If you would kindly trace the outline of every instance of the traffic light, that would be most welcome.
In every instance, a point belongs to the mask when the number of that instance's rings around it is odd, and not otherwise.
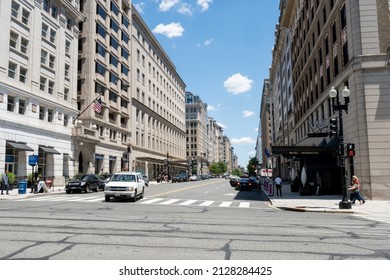
[[[352,143],[348,143],[347,146],[347,156],[350,157],[354,157],[355,155],[355,144]]]
[[[338,126],[337,123],[337,119],[335,118],[331,118],[330,121],[330,129],[329,136],[332,137],[335,135],[337,135]]]

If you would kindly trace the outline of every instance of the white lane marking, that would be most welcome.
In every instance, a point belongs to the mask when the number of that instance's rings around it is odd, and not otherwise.
[[[188,200],[182,203],[179,204],[181,205],[189,205],[194,203],[198,201],[196,200]]]
[[[227,201],[223,202],[218,206],[221,207],[228,207],[233,203],[231,202],[225,202]]]
[[[204,202],[198,205],[201,206],[208,206],[212,205],[215,201],[206,201]]]
[[[171,199],[169,200],[161,203],[159,204],[166,205],[172,204],[178,201],[180,201],[180,199]]]
[[[248,202],[241,202],[239,205],[239,207],[245,208],[249,208],[250,207],[250,203]]]
[[[163,198],[156,198],[154,199],[153,199],[141,202],[141,204],[150,204],[155,203],[159,201],[164,200]]]

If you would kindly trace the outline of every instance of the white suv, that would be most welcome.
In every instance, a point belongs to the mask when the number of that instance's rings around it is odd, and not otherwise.
[[[113,174],[109,182],[105,186],[104,192],[105,194],[105,201],[109,202],[111,197],[118,198],[123,198],[127,199],[130,198],[134,203],[137,199],[137,197],[142,198],[144,197],[145,181],[140,173],[132,172],[122,172]]]

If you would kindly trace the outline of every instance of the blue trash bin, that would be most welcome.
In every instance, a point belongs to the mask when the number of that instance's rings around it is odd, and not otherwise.
[[[27,180],[20,180],[18,183],[18,194],[26,194],[27,186]]]

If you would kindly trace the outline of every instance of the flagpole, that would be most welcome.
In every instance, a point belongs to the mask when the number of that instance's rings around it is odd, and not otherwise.
[[[77,115],[75,119],[73,120],[73,124],[77,121],[80,116],[92,105],[95,101],[103,95],[103,93],[100,93],[85,109]]]

